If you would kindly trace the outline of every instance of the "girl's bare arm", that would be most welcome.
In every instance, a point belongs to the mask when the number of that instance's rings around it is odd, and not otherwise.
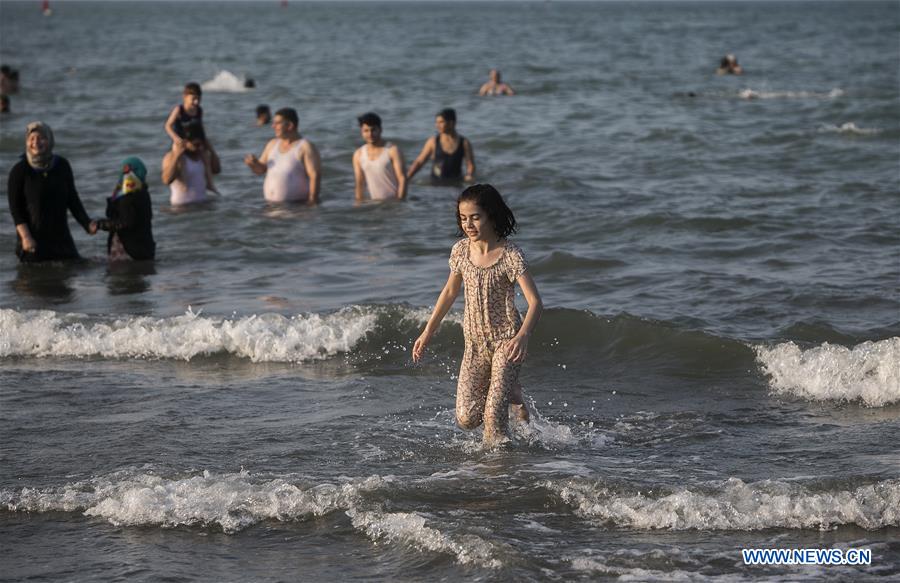
[[[458,296],[462,283],[462,278],[460,274],[451,272],[445,285],[437,301],[431,316],[422,333],[415,343],[413,349],[413,358],[414,362],[418,362],[421,358],[424,350],[434,334],[443,319],[449,311]]]

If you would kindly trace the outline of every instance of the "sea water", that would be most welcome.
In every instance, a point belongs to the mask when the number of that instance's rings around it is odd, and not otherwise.
[[[121,159],[138,154],[148,165],[158,254],[153,266],[108,267],[103,236],[91,238],[71,222],[83,264],[19,267],[11,216],[0,214],[0,489],[1,579],[10,581],[629,580],[855,580],[900,577],[900,207],[897,160],[900,155],[900,8],[894,2],[762,3],[277,3],[55,3],[48,19],[36,3],[0,2],[1,61],[21,70],[21,89],[0,122],[0,171],[7,173],[22,152],[24,125],[37,118],[51,125],[90,215],[101,216]],[[457,108],[459,132],[473,143],[478,179],[498,186],[517,215],[521,245],[546,307],[521,374],[534,421],[515,427],[515,443],[493,451],[453,423],[454,390],[463,343],[458,302],[418,366],[409,353],[446,278],[458,189],[432,187],[420,173],[406,203],[353,205],[352,151],[361,144],[355,117],[371,109],[382,116],[385,134],[411,162],[433,130],[434,114],[445,106]],[[302,134],[318,146],[323,160],[322,204],[317,208],[266,206],[260,180],[241,163],[246,153],[260,153],[273,131],[253,124],[259,103],[298,109]],[[188,80],[203,83],[204,124],[223,162],[217,201],[194,209],[173,210],[158,174],[169,143],[162,126]],[[871,566],[746,566],[741,548],[871,548]],[[494,66],[519,94],[511,98],[477,98],[476,91]],[[734,52],[747,72],[738,78],[714,75],[719,58]]]

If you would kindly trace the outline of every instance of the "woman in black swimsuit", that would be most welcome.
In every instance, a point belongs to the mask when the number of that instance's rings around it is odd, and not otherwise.
[[[439,185],[458,185],[463,181],[470,182],[474,179],[475,167],[473,150],[470,141],[456,132],[456,112],[449,108],[441,111],[436,117],[436,128],[439,132],[427,140],[420,154],[411,165],[407,173],[408,178],[412,178],[415,174],[430,158],[433,162],[431,172],[431,183]],[[465,174],[463,172],[463,161],[466,165]]]

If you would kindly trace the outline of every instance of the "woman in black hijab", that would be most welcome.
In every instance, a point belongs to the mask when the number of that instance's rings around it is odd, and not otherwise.
[[[71,166],[66,159],[53,154],[54,139],[51,128],[42,122],[31,122],[26,129],[26,154],[10,171],[8,185],[9,208],[16,226],[17,236],[16,253],[23,262],[78,259],[79,255],[68,226],[68,210],[88,234],[96,234],[97,226],[86,213],[75,186]]]

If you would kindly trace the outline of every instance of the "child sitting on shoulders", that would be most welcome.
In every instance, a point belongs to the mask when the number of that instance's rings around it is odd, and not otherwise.
[[[165,125],[166,132],[173,141],[173,151],[176,145],[183,145],[186,128],[195,127],[203,128],[203,111],[200,103],[202,96],[202,90],[199,84],[191,82],[185,85],[183,93],[183,103],[174,107],[170,113]],[[218,193],[212,179],[214,173],[208,158],[218,159],[216,154],[209,141],[205,139],[205,149],[210,155],[204,158],[204,168],[208,190]]]

